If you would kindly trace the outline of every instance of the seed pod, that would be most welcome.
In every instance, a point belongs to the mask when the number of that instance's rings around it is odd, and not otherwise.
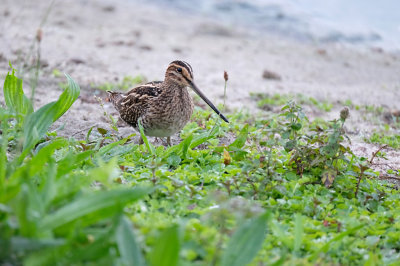
[[[42,42],[41,41],[43,37],[43,33],[40,27],[37,31],[36,35],[36,39],[38,42]]]
[[[227,81],[228,81],[228,75],[227,71],[224,71],[224,80]]]
[[[340,117],[342,120],[346,120],[349,116],[349,109],[348,107],[344,107],[340,112]]]
[[[232,159],[229,153],[225,148],[223,154],[224,163],[225,165],[229,165],[231,163]]]

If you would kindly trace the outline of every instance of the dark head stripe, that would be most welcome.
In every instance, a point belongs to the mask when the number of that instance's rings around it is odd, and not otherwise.
[[[187,70],[193,80],[193,72],[192,67],[188,63],[184,61],[177,60],[172,62],[171,61],[170,65],[173,64],[178,65],[185,68]]]

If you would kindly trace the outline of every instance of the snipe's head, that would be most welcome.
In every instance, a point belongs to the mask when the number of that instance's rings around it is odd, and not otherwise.
[[[193,71],[191,66],[187,63],[183,61],[182,61],[177,60],[170,63],[166,71],[165,77],[165,81],[169,82],[173,82],[178,85],[180,85],[184,87],[189,86],[193,83]]]
[[[222,118],[225,122],[230,123],[227,119],[214,105],[198,88],[195,84],[193,80],[193,71],[191,66],[187,62],[177,60],[170,63],[167,69],[165,76],[165,82],[172,82],[182,87],[191,87],[195,92],[198,95]]]

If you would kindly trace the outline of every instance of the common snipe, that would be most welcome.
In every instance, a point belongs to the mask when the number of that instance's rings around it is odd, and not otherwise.
[[[108,91],[111,101],[123,120],[133,127],[138,131],[138,121],[143,127],[145,135],[157,137],[167,137],[167,143],[171,146],[170,136],[181,130],[190,119],[193,111],[193,102],[186,87],[190,87],[226,122],[230,122],[197,87],[193,81],[193,74],[192,67],[187,63],[183,61],[174,61],[169,64],[166,72],[164,81],[155,81],[133,88],[128,93],[123,93]]]

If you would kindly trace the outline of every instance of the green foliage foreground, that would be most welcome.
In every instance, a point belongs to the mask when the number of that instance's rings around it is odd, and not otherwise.
[[[240,112],[230,116],[231,124],[220,124],[219,119],[210,119],[210,113],[199,109],[181,133],[182,141],[178,145],[166,148],[162,145],[155,147],[144,138],[145,145],[129,144],[129,138],[119,139],[111,130],[97,129],[102,134],[95,136],[90,129],[86,140],[67,139],[48,132],[50,126],[69,108],[79,95],[79,86],[67,75],[68,86],[58,100],[34,111],[31,102],[23,95],[22,82],[13,72],[5,79],[4,92],[6,107],[0,107],[1,124],[0,155],[0,264],[11,265],[219,265],[340,265],[398,265],[400,257],[399,193],[393,186],[376,179],[377,174],[370,169],[367,158],[358,158],[346,147],[343,126],[348,115],[345,109],[341,114],[340,119],[328,122],[310,123],[296,104],[288,103],[279,115],[266,114],[255,118]]]

